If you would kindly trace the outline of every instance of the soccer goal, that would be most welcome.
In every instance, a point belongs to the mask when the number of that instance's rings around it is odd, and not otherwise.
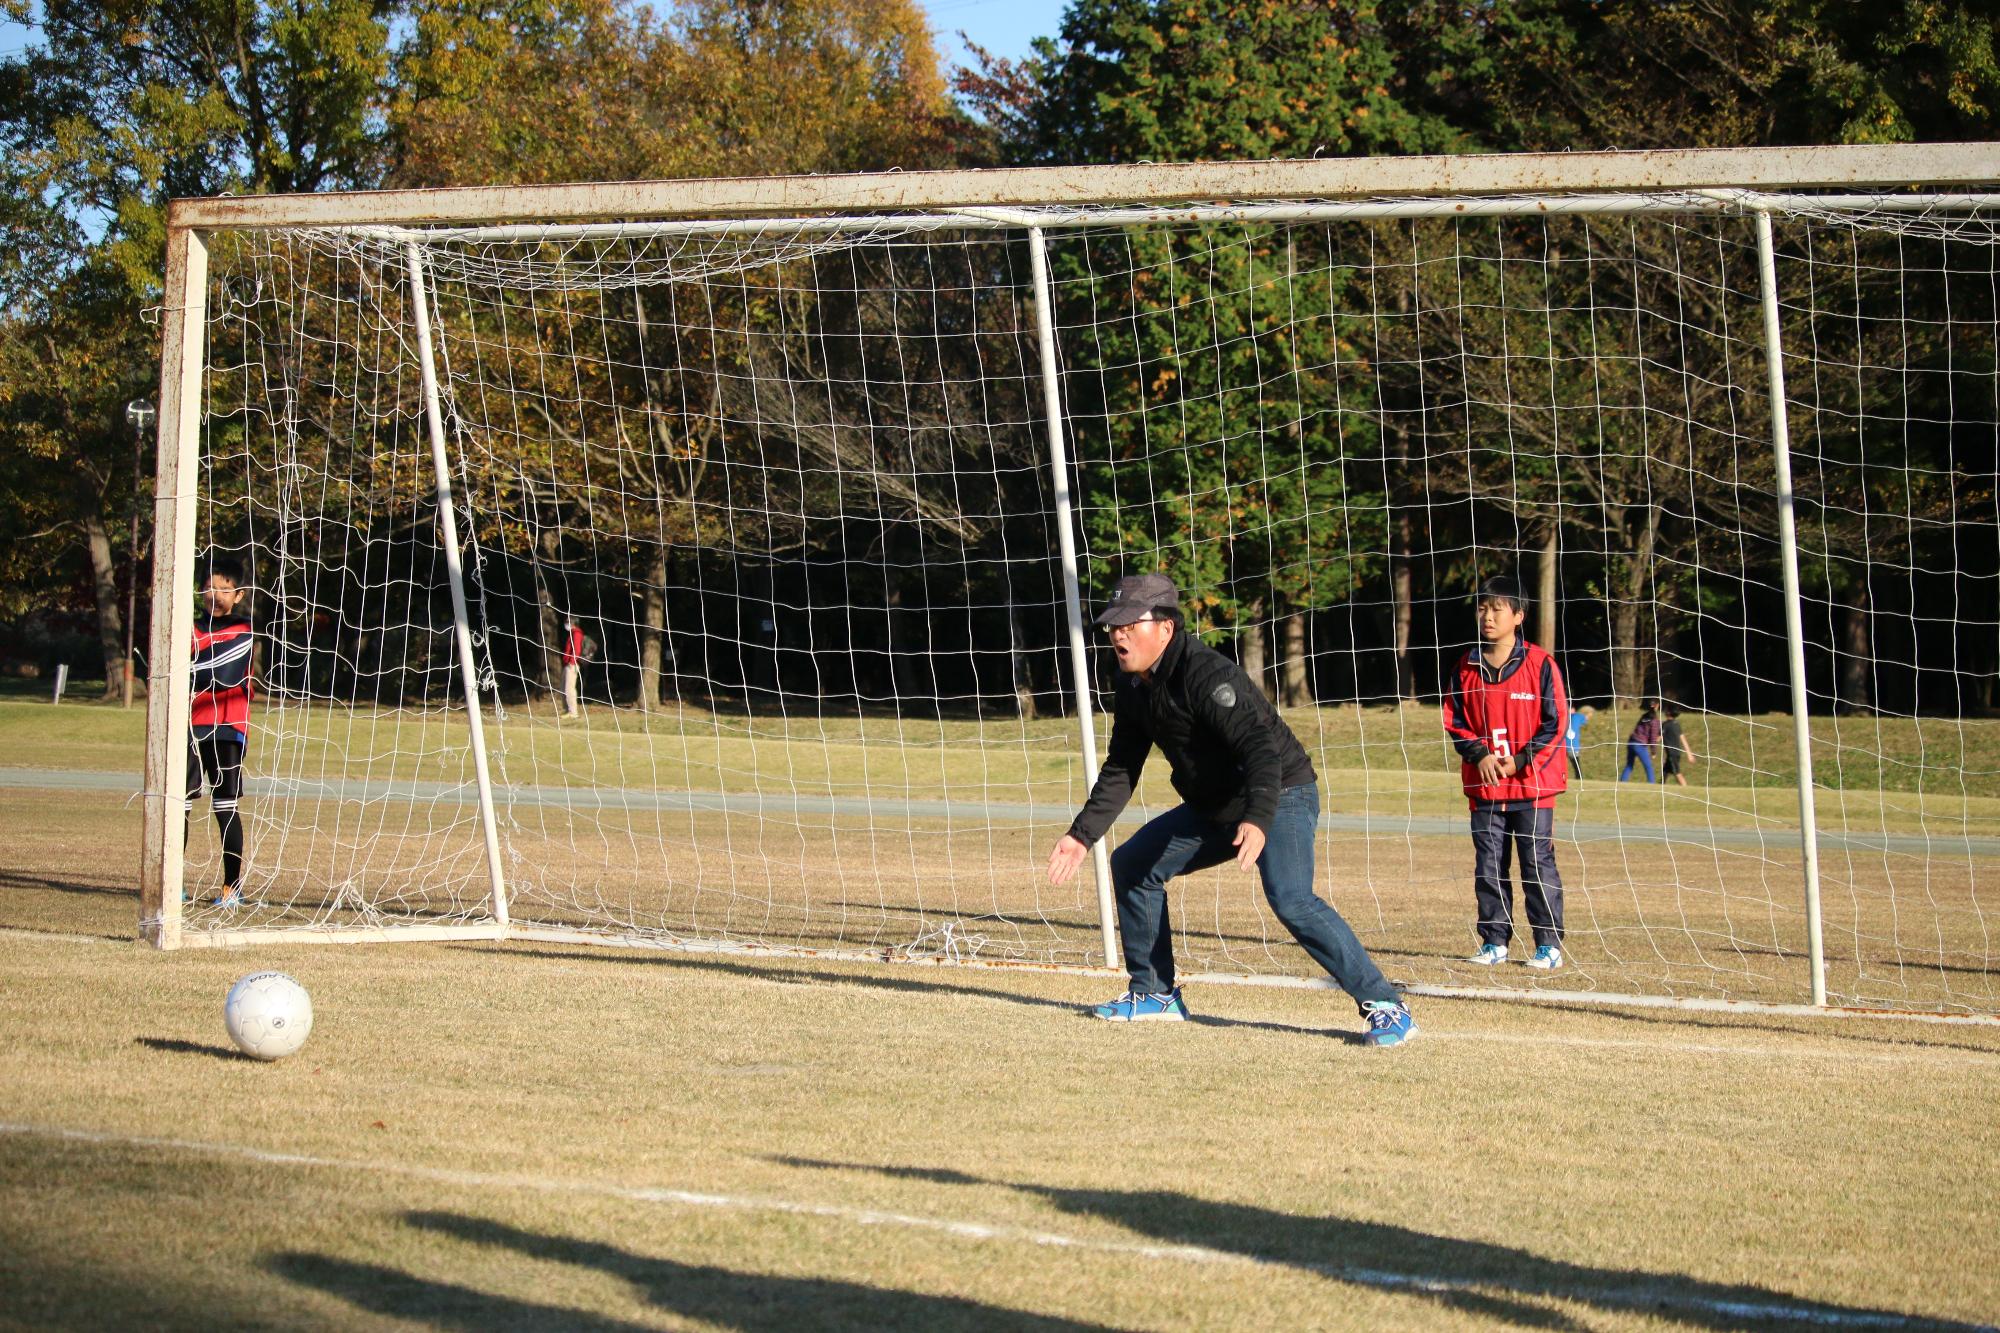
[[[1094,780],[1112,668],[1092,643],[1090,609],[1120,574],[1164,569],[1183,586],[1192,632],[1237,657],[1312,751],[1322,787],[1320,884],[1395,978],[1414,986],[1989,1014],[2000,1011],[2000,368],[1999,144],[1089,168],[200,200],[173,206],[164,330],[141,934],[164,948],[275,939],[523,938],[1046,967],[1101,967],[1117,955],[1107,865],[1052,890],[1042,864]],[[1472,588],[1503,572],[1530,590],[1529,636],[1554,651],[1582,720],[1557,824],[1571,966],[1555,974],[1475,968],[1468,815],[1438,715],[1439,690],[1473,639]],[[244,569],[256,654],[246,773],[244,902],[219,906],[220,864],[205,801],[187,811],[190,629],[210,559]],[[1176,885],[1172,921],[1183,972],[1298,983],[1312,968],[1264,907],[1257,880],[1225,866]],[[1119,834],[1176,799],[1151,768]]]

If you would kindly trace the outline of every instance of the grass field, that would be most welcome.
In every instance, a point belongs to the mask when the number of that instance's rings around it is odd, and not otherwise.
[[[1040,865],[1084,792],[1067,722],[745,717],[675,709],[649,716],[598,707],[574,724],[516,707],[493,732],[514,918],[559,927],[709,937],[814,950],[919,950],[970,944],[985,960],[1101,962],[1095,893],[1088,879],[1051,891]],[[1559,810],[1559,855],[1568,888],[1571,967],[1551,978],[1506,968],[1499,978],[1455,962],[1471,946],[1463,804],[1432,710],[1327,708],[1292,714],[1292,726],[1314,746],[1329,820],[1322,833],[1319,882],[1400,981],[1796,1001],[1809,995],[1796,797],[1755,765],[1792,752],[1783,718],[1704,718],[1714,737],[1733,736],[1737,759],[1700,764],[1688,789],[1611,781],[1612,746],[1598,745]],[[487,883],[460,715],[268,708],[253,739],[249,811],[254,911],[191,914],[196,928],[354,921],[357,900],[392,918],[434,922],[483,913]],[[1881,753],[1954,754],[1969,766],[1920,792],[1833,785],[1818,794],[1829,989],[1839,1003],[2000,1012],[1990,924],[2000,913],[2000,795],[1987,795],[1995,723],[1971,723],[1940,740],[1941,723],[1827,718],[1815,726],[1853,741],[1859,728],[1879,736]],[[1312,965],[1275,927],[1253,879],[1219,870],[1177,885],[1174,910],[1188,970],[1308,976]],[[133,773],[140,750],[140,712],[0,700],[0,754],[14,767]],[[206,898],[217,880],[211,827],[197,817],[189,882]],[[1154,811],[1173,802],[1161,763],[1149,766],[1139,800]],[[123,798],[46,795],[47,808]]]
[[[1190,993],[1195,1024],[1118,1027],[1080,1015],[1117,984],[1093,977],[483,945],[153,952],[131,942],[137,806],[112,796],[0,791],[8,848],[0,869],[0,1327],[897,1328],[1964,1328],[2000,1319],[1999,1028],[1419,1001],[1420,1039],[1398,1052],[1360,1048],[1350,1007],[1324,992],[1207,986]],[[300,1057],[263,1067],[227,1050],[219,1004],[232,978],[267,965],[291,970],[314,993],[316,1033]]]

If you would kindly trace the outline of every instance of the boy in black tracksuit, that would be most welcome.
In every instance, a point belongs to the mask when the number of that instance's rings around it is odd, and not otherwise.
[[[239,806],[243,790],[243,760],[247,744],[251,695],[252,634],[250,620],[236,613],[244,595],[241,567],[228,558],[213,560],[203,592],[204,612],[198,619],[192,637],[190,734],[184,807],[190,815],[206,781],[222,847],[223,888],[215,903],[232,907],[241,902],[244,839]],[[184,822],[184,843],[192,824]]]

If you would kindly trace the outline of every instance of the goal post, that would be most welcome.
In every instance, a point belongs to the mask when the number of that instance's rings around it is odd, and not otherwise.
[[[490,911],[497,932],[503,934],[508,921],[504,872],[497,828],[481,706],[480,671],[474,652],[460,549],[461,535],[452,486],[431,330],[431,299],[420,246],[414,239],[406,244],[411,306],[426,426],[436,485],[437,529],[451,600],[454,647],[458,665],[478,802],[479,823],[489,877]]]
[[[1784,346],[1771,214],[1766,208],[1754,211],[1764,338],[1769,379],[1768,397],[1785,616],[1785,630],[1793,738],[1798,775],[1799,821],[1811,1004],[1826,1005],[1826,982],[1809,704],[1806,676],[1794,482],[1791,470],[1791,447],[1783,350]]]
[[[192,569],[198,490],[197,480],[205,359],[207,247],[201,231],[183,227],[169,230],[158,421],[158,455],[155,487],[153,611],[148,665],[147,716],[139,926],[142,936],[163,949],[180,945],[183,877],[183,811],[190,704],[188,665],[194,604]]]
[[[2000,1012],[2000,979],[1985,934],[2000,857],[1996,562],[2000,377],[1985,368],[1999,320],[2000,144],[1201,164],[176,200],[170,215],[140,931],[160,947],[286,939],[542,938],[1061,967],[1116,965],[1108,838],[1080,883],[1053,890],[1040,866],[1095,776],[1110,674],[1089,650],[1088,608],[1120,573],[1165,568],[1187,591],[1191,630],[1238,659],[1305,741],[1322,776],[1318,887],[1413,986]],[[1596,713],[1558,817],[1573,967],[1547,979],[1463,968],[1473,913],[1464,810],[1434,701],[1469,633],[1468,590],[1496,571],[1547,592],[1535,631]],[[180,855],[194,579],[213,551],[246,560],[259,658],[247,797],[251,904],[216,909],[207,829]],[[1181,970],[1297,982],[1310,971],[1265,914],[1251,879],[1215,870],[1174,891]],[[1647,700],[1679,704],[1692,784],[1633,786],[1627,733]],[[1128,820],[1176,799],[1151,768]]]

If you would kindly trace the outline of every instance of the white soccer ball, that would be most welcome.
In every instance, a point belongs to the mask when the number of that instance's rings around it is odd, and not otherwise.
[[[305,988],[288,975],[272,970],[245,975],[232,986],[224,1006],[224,1020],[231,1039],[246,1054],[258,1060],[274,1061],[293,1054],[301,1048],[312,1031],[313,1015],[311,1000]]]

